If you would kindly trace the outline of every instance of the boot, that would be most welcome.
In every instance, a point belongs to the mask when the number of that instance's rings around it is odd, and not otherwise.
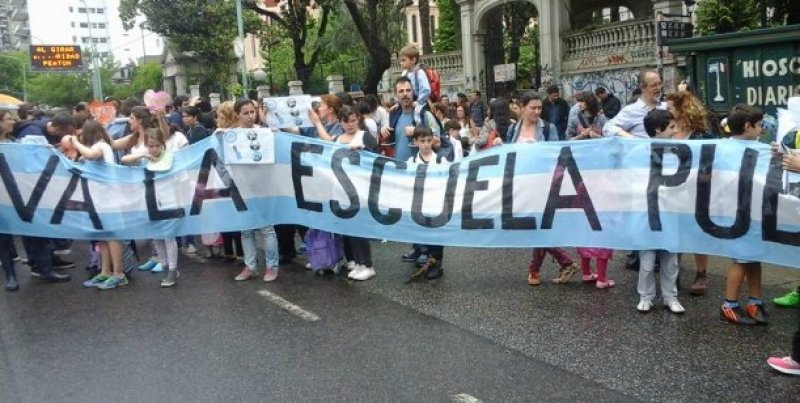
[[[695,278],[692,284],[690,285],[689,294],[695,296],[702,296],[706,295],[707,289],[707,277],[706,273],[697,273]]]

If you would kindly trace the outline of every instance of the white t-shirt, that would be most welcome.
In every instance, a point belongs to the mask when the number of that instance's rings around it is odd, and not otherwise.
[[[368,133],[377,139],[378,137],[378,126],[376,122],[376,121],[371,118],[365,118],[364,121],[364,125],[365,125],[367,129],[367,133]]]
[[[453,163],[458,162],[460,162],[463,158],[463,147],[461,142],[459,139],[455,139],[451,137],[450,140],[451,144],[453,145],[453,149],[454,153]]]
[[[450,162],[445,158],[440,157],[434,152],[431,157],[427,164],[427,165],[431,165],[435,166],[442,165],[448,165]],[[407,161],[408,164],[416,164],[414,165],[422,164],[426,164],[426,162],[421,157],[418,151],[414,156],[410,157]]]
[[[102,161],[109,164],[115,164],[115,158],[113,150],[111,146],[107,143],[103,141],[99,141],[90,148],[99,148],[102,152]]]
[[[182,132],[176,131],[166,142],[167,150],[173,152],[178,150],[190,144],[185,136]]]
[[[375,121],[379,128],[389,127],[390,124],[389,119],[389,114],[387,110],[382,106],[378,106],[375,112],[369,116]]]

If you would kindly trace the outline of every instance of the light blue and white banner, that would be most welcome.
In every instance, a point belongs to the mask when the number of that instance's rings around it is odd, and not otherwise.
[[[783,192],[782,171],[765,144],[732,140],[704,141],[653,141],[612,138],[589,141],[524,144],[496,147],[448,167],[415,166],[331,143],[280,133],[274,135],[275,164],[224,164],[224,152],[218,135],[177,152],[171,172],[147,173],[144,168],[70,162],[48,147],[14,144],[0,144],[0,232],[72,239],[142,239],[258,228],[270,224],[293,223],[348,235],[407,242],[480,247],[589,246],[631,250],[657,249],[712,254],[800,267],[800,198]]]

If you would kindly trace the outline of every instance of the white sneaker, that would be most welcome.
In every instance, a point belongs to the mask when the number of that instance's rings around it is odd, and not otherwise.
[[[357,269],[359,265],[358,265],[352,260],[351,260],[346,263],[346,269],[351,272]]]
[[[308,270],[312,270],[313,268],[310,262],[309,262],[305,264],[305,268]]]
[[[356,274],[351,277],[354,280],[362,281],[370,279],[376,276],[376,272],[375,272],[374,268],[361,266],[361,268]]]
[[[671,312],[675,314],[683,314],[685,311],[684,307],[676,300],[673,300],[666,302],[666,306],[670,311]]]
[[[646,313],[650,311],[653,307],[654,304],[651,300],[641,299],[637,306],[637,310],[641,313]]]
[[[360,271],[364,269],[364,266],[360,265],[355,265],[354,263],[354,267],[348,272],[347,277],[350,279],[354,279],[354,276],[358,274]],[[348,264],[349,266],[349,261]]]
[[[197,251],[194,245],[190,244],[185,248],[185,253],[191,255],[197,254],[196,253]]]

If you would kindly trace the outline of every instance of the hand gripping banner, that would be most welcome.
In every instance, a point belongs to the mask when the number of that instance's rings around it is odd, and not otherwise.
[[[71,162],[47,146],[0,144],[0,233],[76,239],[143,239],[259,228],[271,224],[292,223],[349,235],[406,242],[477,247],[589,246],[631,250],[662,249],[678,252],[696,252],[800,267],[800,198],[785,190],[784,172],[765,144],[732,140],[698,141],[653,141],[612,138],[590,141],[538,143],[500,146],[471,156],[458,164],[439,167],[410,164],[330,143],[286,134],[259,131],[259,151],[248,154],[224,144],[231,131],[175,152],[171,171],[151,172],[142,167],[113,166],[95,162]],[[252,156],[253,163],[241,163]]]

